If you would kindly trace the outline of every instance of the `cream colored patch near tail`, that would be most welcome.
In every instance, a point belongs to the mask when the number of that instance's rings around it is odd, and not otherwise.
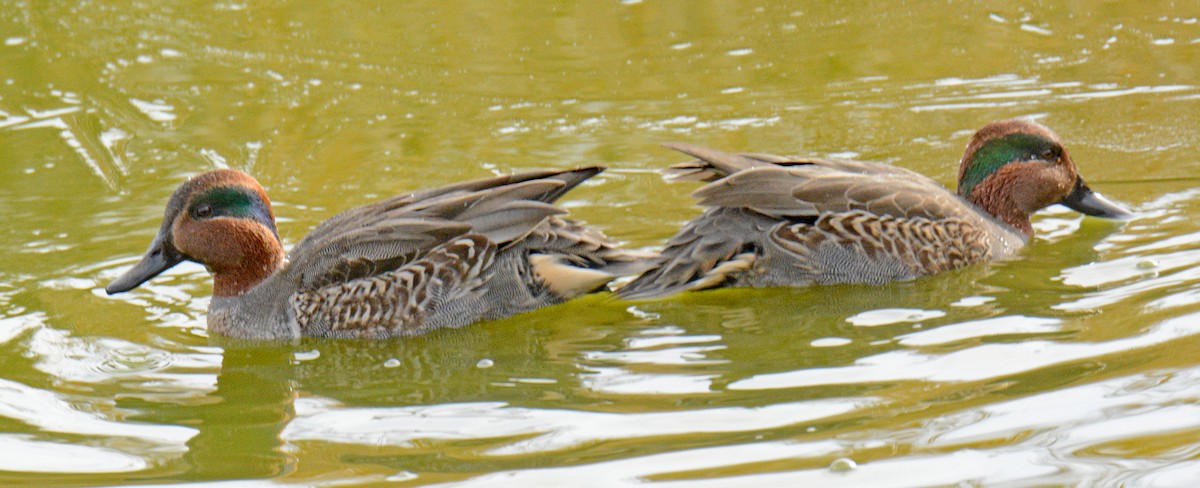
[[[688,288],[691,290],[700,290],[717,286],[725,282],[731,274],[739,273],[749,270],[758,257],[753,253],[740,253],[729,260],[721,263],[709,271],[700,279],[692,283]]]
[[[616,277],[614,275],[606,272],[578,267],[563,263],[559,257],[545,254],[531,254],[528,259],[533,271],[542,284],[555,294],[564,298],[572,298],[596,290]]]

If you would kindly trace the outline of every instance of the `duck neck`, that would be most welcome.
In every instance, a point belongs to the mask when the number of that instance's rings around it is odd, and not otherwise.
[[[257,222],[240,219],[223,219],[208,220],[203,226],[191,225],[176,226],[175,233],[176,246],[187,254],[191,259],[207,266],[214,276],[213,295],[227,297],[241,296],[278,271],[284,265],[285,255],[281,243],[273,230]]]
[[[213,268],[214,284],[213,295],[218,296],[241,296],[268,278],[281,268],[284,260],[284,255],[281,248],[276,252],[268,252],[248,254],[245,258],[235,266],[219,269]],[[262,251],[271,251],[266,249]]]
[[[972,188],[969,194],[965,196],[967,200],[982,210],[1019,231],[1027,238],[1033,235],[1030,212],[1023,210],[1010,197],[1004,188],[1010,188],[1013,183],[1008,180],[1003,173],[997,173],[984,180]]]

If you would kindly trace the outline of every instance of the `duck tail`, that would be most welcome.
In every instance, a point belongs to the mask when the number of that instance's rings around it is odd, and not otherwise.
[[[741,171],[756,167],[769,166],[773,163],[768,160],[761,159],[755,155],[745,155],[729,153],[713,149],[685,143],[673,142],[662,145],[698,159],[672,165],[663,171],[667,178],[674,181],[692,181],[711,182]]]

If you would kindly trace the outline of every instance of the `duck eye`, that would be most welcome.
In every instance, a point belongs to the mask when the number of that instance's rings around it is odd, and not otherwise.
[[[211,205],[206,204],[202,204],[195,209],[194,213],[195,217],[200,218],[206,218],[212,216],[212,209]]]
[[[1045,161],[1054,161],[1058,160],[1056,151],[1052,148],[1044,148],[1040,154],[1040,158]]]

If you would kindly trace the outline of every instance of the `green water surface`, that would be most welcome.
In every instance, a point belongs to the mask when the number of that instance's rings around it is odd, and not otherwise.
[[[1192,2],[854,2],[592,1],[167,2],[11,0],[0,2],[0,418],[0,485],[112,485],[228,481],[292,485],[630,486],[1200,486],[1200,136],[1200,8]],[[200,265],[182,265],[129,294],[107,297],[102,287],[136,260],[157,230],[167,196],[189,175],[224,165],[251,172],[268,189],[288,245],[337,211],[397,193],[510,171],[603,164],[611,168],[562,202],[573,214],[637,249],[653,249],[700,211],[688,196],[696,184],[664,182],[656,170],[683,159],[658,145],[680,140],[731,150],[858,158],[901,165],[952,185],[969,134],[990,120],[1031,117],[1057,130],[1092,187],[1138,211],[1128,222],[1101,221],[1054,206],[1036,217],[1037,237],[1018,259],[894,285],[715,291],[633,304],[602,294],[504,320],[402,340],[368,342],[308,340],[295,344],[252,344],[208,336],[204,323],[212,280]]]

